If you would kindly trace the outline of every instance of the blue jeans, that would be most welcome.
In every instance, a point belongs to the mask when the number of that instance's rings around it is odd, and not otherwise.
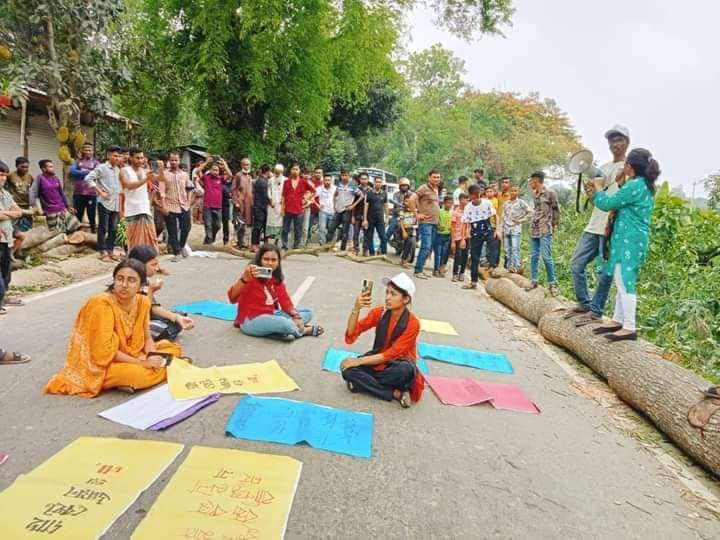
[[[334,214],[320,211],[318,215],[319,242],[321,244],[326,244],[330,240],[328,237],[328,226],[334,218]]]
[[[282,246],[283,250],[288,248],[288,237],[292,227],[293,232],[293,249],[296,249],[300,247],[302,236],[302,229],[304,214],[291,214],[285,213],[283,217],[283,227],[281,235]]]
[[[399,222],[398,217],[394,216],[389,219],[388,225],[386,231],[386,238],[388,242],[392,240],[393,235],[399,228]]]
[[[436,238],[434,248],[434,271],[439,271],[440,267],[445,265],[449,256],[450,244],[450,234],[436,234]]]
[[[520,248],[521,237],[520,233],[504,234],[505,239],[506,263],[508,269],[519,269],[521,265]]]
[[[437,224],[424,224],[426,223],[418,225],[418,236],[420,240],[420,249],[418,253],[414,272],[419,274],[423,272],[425,263],[431,252],[435,243],[435,239],[437,235]]]
[[[531,278],[533,282],[537,282],[539,274],[539,260],[541,256],[545,266],[547,276],[547,280],[549,284],[555,282],[555,274],[552,253],[552,242],[553,238],[552,233],[538,238],[531,238]]]
[[[598,234],[583,232],[578,241],[570,265],[570,270],[572,275],[574,288],[577,300],[580,305],[598,314],[602,314],[612,281],[611,277],[605,280],[601,273],[598,277],[598,287],[594,297],[591,301],[588,290],[586,267],[598,257],[603,255],[604,245],[604,236]]]
[[[261,315],[252,319],[245,320],[240,327],[240,330],[247,335],[257,337],[264,337],[274,335],[278,335],[283,336],[292,335],[299,338],[303,336],[304,332],[300,331],[290,316],[282,310],[278,310],[272,315]],[[313,314],[311,309],[301,308],[297,308],[298,313],[302,316],[304,323],[308,324],[312,319]]]

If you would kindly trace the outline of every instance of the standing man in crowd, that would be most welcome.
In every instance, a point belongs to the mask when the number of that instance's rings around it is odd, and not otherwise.
[[[158,250],[158,241],[149,198],[147,171],[144,167],[145,161],[143,150],[137,147],[129,149],[129,164],[121,169],[119,176],[124,195],[123,214],[126,227],[128,252],[138,245],[149,245]]]
[[[251,251],[255,252],[259,250],[260,243],[264,243],[266,236],[266,225],[268,217],[268,207],[272,208],[274,204],[271,198],[269,188],[269,179],[271,175],[271,169],[269,165],[263,164],[260,170],[260,174],[255,180],[253,184],[253,213],[252,220],[253,224],[251,238]]]
[[[382,189],[383,185],[383,181],[382,177],[374,177],[373,189],[367,191],[364,215],[363,226],[365,230],[365,245],[369,255],[375,255],[374,240],[374,233],[377,233],[380,241],[380,253],[384,255],[387,253],[387,241],[385,233],[385,225],[387,209],[387,193]]]
[[[29,196],[31,206],[38,208],[40,213],[46,215],[48,229],[59,230],[65,233],[70,233],[80,228],[80,223],[75,216],[75,209],[70,207],[64,192],[62,181],[56,176],[53,161],[48,159],[39,160],[39,166],[42,172],[32,184]]]
[[[371,189],[369,186],[369,177],[367,173],[361,173],[358,177],[358,188],[355,194],[355,199],[350,208],[352,212],[353,238],[353,249],[356,254],[364,254],[365,250],[364,233],[362,239],[360,239],[364,221],[366,202],[366,198],[367,192]]]
[[[7,313],[5,305],[15,305],[20,306],[24,304],[21,299],[12,299],[12,301],[6,297],[6,293],[9,287],[11,279],[11,256],[10,252],[13,239],[13,220],[23,217],[23,212],[14,201],[10,193],[4,188],[10,171],[6,164],[0,160],[0,315]]]
[[[415,193],[418,201],[418,235],[420,238],[420,249],[418,254],[414,271],[415,277],[419,279],[429,279],[430,276],[424,272],[424,266],[436,242],[437,228],[440,210],[439,201],[439,191],[438,187],[441,180],[441,175],[436,169],[432,169],[428,175],[427,183],[417,189]]]
[[[328,233],[328,226],[332,223],[335,213],[335,199],[336,187],[333,183],[333,177],[329,174],[325,174],[323,178],[323,182],[321,186],[316,189],[316,195],[313,204],[318,208],[319,242],[322,245],[329,243],[331,239]]]
[[[484,189],[488,184],[484,177],[484,170],[480,168],[476,168],[474,171],[474,178],[475,184],[479,185],[480,186]]]
[[[164,219],[168,237],[168,247],[173,256],[173,261],[177,261],[179,256],[187,257],[188,253],[186,247],[187,241],[192,225],[192,220],[190,208],[190,192],[187,188],[193,188],[188,174],[180,169],[180,157],[178,152],[173,151],[168,154],[168,165],[169,169],[165,169],[163,162],[159,161],[159,174],[161,178],[159,185],[160,196],[163,200],[165,212]]]
[[[81,149],[81,156],[69,170],[69,175],[73,182],[73,206],[76,211],[76,216],[81,223],[86,211],[92,234],[96,232],[96,217],[97,195],[94,189],[85,181],[85,177],[100,164],[95,158],[93,145],[89,143],[84,143]]]
[[[29,161],[23,157],[17,157],[15,161],[16,169],[9,174],[6,185],[6,189],[20,209],[24,211],[24,215],[13,222],[13,241],[10,254],[12,258],[15,253],[20,247],[25,237],[24,233],[30,230],[33,226],[33,216],[34,212],[31,208],[29,194],[33,182],[33,178],[29,171]]]
[[[231,196],[233,180],[233,174],[231,170],[224,159],[218,157],[216,161],[219,169],[219,175],[222,179],[223,184],[221,213],[223,240],[223,245],[228,245],[230,237],[230,221],[233,208],[232,196]],[[246,221],[243,226],[248,224]]]
[[[340,248],[341,252],[346,250],[349,236],[352,214],[351,208],[353,204],[357,190],[357,187],[350,183],[350,177],[349,172],[346,168],[342,168],[340,175],[340,182],[335,192],[334,199],[334,206],[335,214],[328,231],[327,236],[327,242],[335,243],[335,232],[340,226],[340,240],[341,244]]]
[[[530,177],[530,186],[534,193],[534,210],[530,222],[531,260],[531,284],[526,291],[538,288],[539,270],[539,261],[542,257],[546,271],[548,284],[551,295],[556,296],[560,293],[556,282],[552,251],[553,236],[557,231],[560,215],[560,209],[557,195],[554,191],[546,189],[544,185],[544,171],[538,171]]]
[[[85,177],[85,181],[96,191],[98,198],[98,206],[97,248],[101,261],[110,262],[119,260],[114,254],[116,235],[120,213],[120,200],[121,186],[119,178],[119,166],[122,162],[122,150],[119,146],[111,145],[106,149],[107,161],[97,167]]]
[[[246,246],[245,239],[246,226],[252,226],[253,222],[253,185],[250,159],[246,157],[241,160],[240,165],[241,169],[236,174],[232,182],[231,191],[233,206],[233,219],[236,235],[238,248],[243,250]]]
[[[410,180],[404,177],[399,179],[399,185],[398,190],[394,192],[389,202],[392,205],[391,214],[386,232],[386,237],[387,243],[391,241],[394,234],[398,231],[400,215],[404,208],[406,199],[410,193]]]
[[[299,248],[301,243],[302,235],[303,215],[305,202],[313,192],[311,187],[305,179],[300,176],[300,167],[298,163],[293,163],[290,169],[290,177],[284,182],[282,196],[282,213],[283,217],[282,246],[284,250],[288,250],[288,238],[291,227],[293,230],[293,249]]]
[[[578,306],[570,309],[566,317],[581,316],[575,323],[581,325],[601,319],[612,282],[612,275],[608,276],[601,272],[597,274],[598,280],[596,290],[591,300],[588,292],[586,267],[599,256],[604,256],[605,236],[609,213],[594,207],[588,224],[579,238],[570,266]],[[600,167],[603,183],[603,191],[609,196],[613,196],[625,180],[623,172],[626,154],[630,140],[629,130],[625,126],[615,125],[605,133],[613,159]],[[593,182],[588,184],[591,194],[595,192]]]
[[[214,243],[218,232],[221,226],[224,198],[224,178],[220,172],[220,167],[218,162],[213,162],[207,173],[202,176],[201,183],[204,191],[203,204],[203,219],[205,231],[205,236],[203,244],[209,245]]]
[[[312,240],[312,236],[317,232],[319,223],[319,204],[315,204],[317,201],[317,195],[315,195],[311,201],[310,207],[306,213],[307,221],[307,225],[303,231],[303,244],[306,245]],[[314,193],[317,194],[317,191],[323,184],[323,170],[321,166],[316,166],[313,172],[313,175],[309,181]]]
[[[276,244],[280,237],[283,223],[283,217],[281,213],[282,208],[282,192],[284,183],[286,179],[283,173],[284,169],[283,164],[276,164],[274,168],[273,173],[269,180],[269,193],[272,204],[268,210],[268,215],[266,223],[266,233],[267,237],[273,239]]]
[[[458,176],[458,187],[454,191],[452,196],[453,198],[453,207],[459,206],[459,199],[462,194],[468,195],[468,191],[469,179],[467,176]]]

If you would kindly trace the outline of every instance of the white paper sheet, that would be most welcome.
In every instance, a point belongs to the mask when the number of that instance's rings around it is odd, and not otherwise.
[[[174,416],[188,409],[197,403],[203,401],[206,397],[184,400],[177,400],[172,397],[166,383],[122,404],[98,413],[103,418],[138,429],[145,430],[161,421]]]

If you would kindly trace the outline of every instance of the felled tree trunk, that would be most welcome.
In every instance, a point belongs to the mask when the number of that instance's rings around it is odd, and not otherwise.
[[[545,338],[575,354],[578,358],[607,380],[609,386],[628,404],[645,415],[680,447],[715,475],[720,477],[720,414],[713,415],[702,433],[689,424],[687,418],[688,410],[703,398],[702,393],[710,384],[688,370],[663,359],[660,349],[644,341],[613,343],[592,333],[593,324],[576,328],[573,319],[563,319],[565,305],[555,299],[546,297],[542,287],[528,293],[516,283],[524,279],[519,276],[490,279],[485,288],[491,296],[538,325],[540,332]]]
[[[87,247],[95,248],[97,245],[97,236],[91,232],[82,230],[78,230],[68,235],[67,236],[67,243],[75,245],[83,245]]]
[[[34,227],[30,230],[24,233],[25,237],[19,249],[24,250],[31,249],[62,233],[58,230],[50,230],[45,226],[40,226],[38,227]]]
[[[45,253],[55,248],[63,245],[67,243],[67,238],[65,234],[58,234],[58,235],[40,244],[33,248],[33,251],[41,253]]]
[[[44,255],[49,258],[60,258],[60,259],[83,252],[87,248],[83,245],[78,246],[70,244],[64,244],[54,248],[47,251]]]

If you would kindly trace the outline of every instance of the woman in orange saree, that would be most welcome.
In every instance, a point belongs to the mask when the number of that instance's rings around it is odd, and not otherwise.
[[[130,391],[151,387],[166,380],[165,358],[157,353],[171,353],[174,357],[183,354],[178,344],[162,341],[154,343],[151,337],[149,326],[151,304],[148,298],[140,293],[140,289],[145,280],[144,264],[129,258],[118,264],[113,273],[113,284],[108,291],[94,296],[80,309],[71,334],[65,366],[47,383],[45,393],[77,395],[85,397],[95,397],[105,389],[118,388]]]

